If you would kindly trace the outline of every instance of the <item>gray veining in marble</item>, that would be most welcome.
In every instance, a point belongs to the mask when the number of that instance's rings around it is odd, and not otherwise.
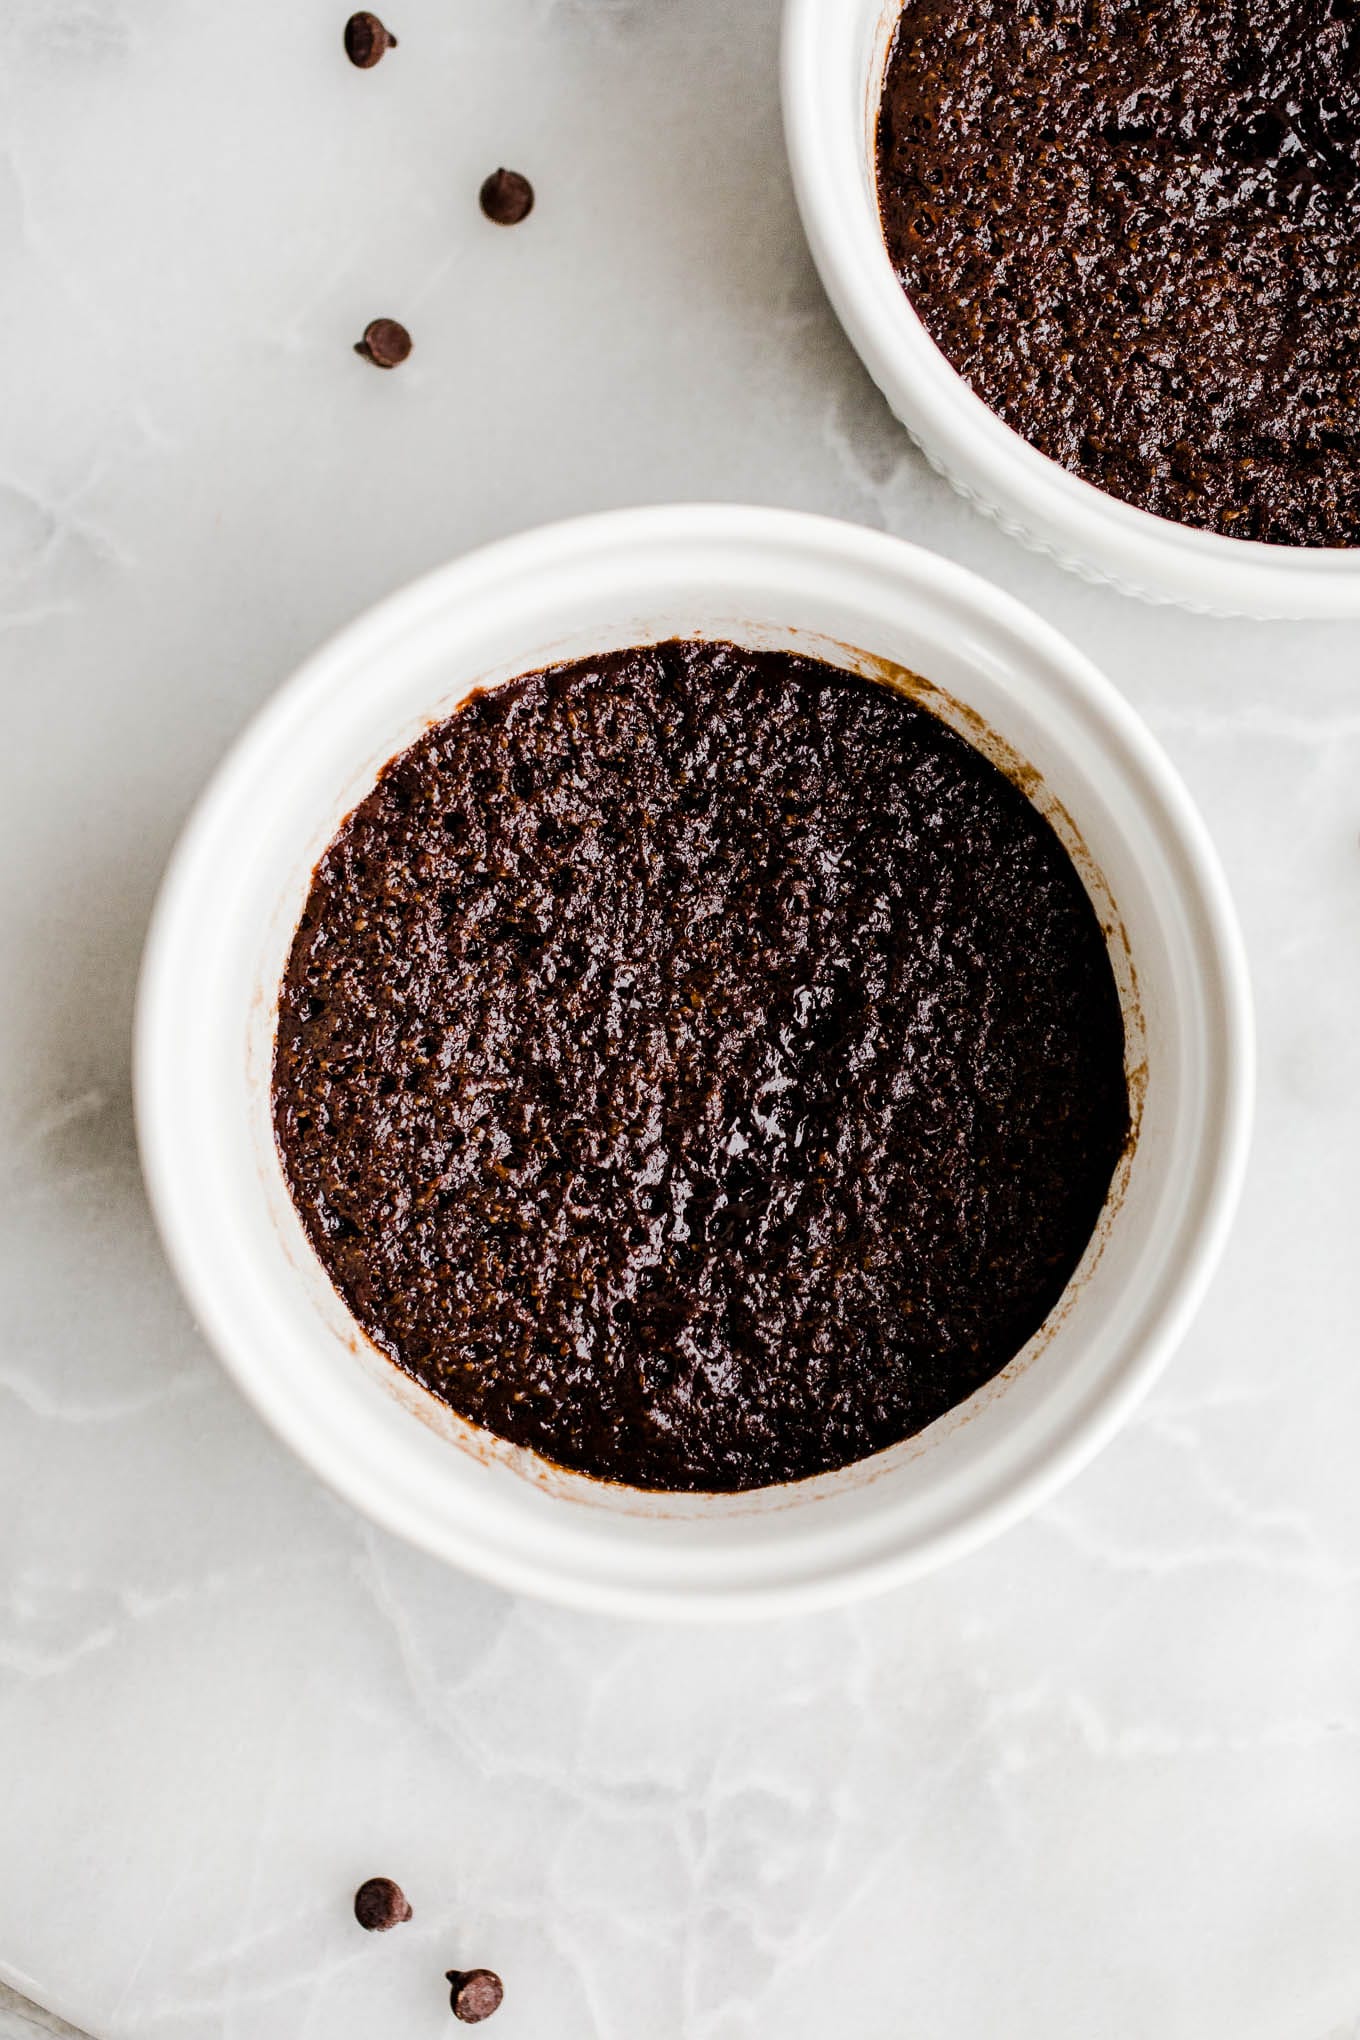
[[[33,2040],[34,2035],[56,2036],[56,2040],[87,2040],[77,2030],[0,1984],[0,2040]]]
[[[9,0],[0,45],[0,692],[4,718],[0,943],[0,1968],[105,2040],[340,2040],[447,2032],[442,1969],[487,1961],[508,1980],[497,2040],[808,2040],[833,2030],[869,2040],[1355,2040],[1360,2033],[1360,1286],[1354,1165],[1360,1134],[1360,653],[1354,631],[1188,619],[1067,578],[977,519],[930,474],[887,415],[822,301],[793,212],[778,129],[776,0],[391,0],[400,49],[366,75],[339,55],[343,9],[317,0]],[[919,539],[1017,591],[1103,663],[1166,744],[1209,819],[1242,909],[1263,1033],[1259,1132],[1241,1220],[1207,1305],[1163,1385],[1123,1437],[1059,1500],[996,1547],[882,1603],[771,1630],[677,1634],[563,1615],[453,1576],[367,1527],[302,1472],[244,1408],[202,1347],[161,1260],[138,1185],[126,1049],[139,947],[159,871],[192,798],[251,711],[320,638],[398,583],[481,540],[577,509],[681,497],[749,498],[829,511]],[[408,1885],[418,1916],[400,1935],[366,1940],[347,1916],[353,1884],[380,1869]],[[499,161],[536,178],[539,208],[512,234],[481,222],[474,193]],[[356,361],[351,342],[381,312],[412,327],[415,356],[393,376]]]

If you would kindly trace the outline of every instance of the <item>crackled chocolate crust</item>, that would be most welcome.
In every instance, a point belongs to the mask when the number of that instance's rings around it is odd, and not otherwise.
[[[989,406],[1042,452],[1112,495],[1178,522],[1245,539],[1314,547],[1360,545],[1360,10],[1349,0],[928,0],[907,0],[890,51],[878,118],[878,189],[886,243],[898,277],[939,348]]]
[[[893,689],[801,658],[674,641],[565,665],[477,696],[389,765],[319,863],[282,986],[273,1083],[276,1133],[296,1203],[317,1252],[360,1325],[400,1365],[475,1423],[570,1468],[647,1489],[738,1490],[812,1475],[871,1454],[928,1424],[996,1373],[1047,1316],[1090,1240],[1129,1127],[1121,1013],[1101,928],[1067,853],[1029,801],[969,745]]]

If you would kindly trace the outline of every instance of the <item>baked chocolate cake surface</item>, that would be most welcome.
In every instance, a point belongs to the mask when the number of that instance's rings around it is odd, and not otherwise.
[[[1182,523],[1240,538],[1311,547],[1360,545],[1360,7],[1347,0],[907,0],[890,50],[878,117],[878,191],[886,245],[901,283],[942,353],[996,413],[1046,455],[1118,498]]]
[[[1001,1369],[1054,1306],[1092,1235],[1129,1129],[1122,1017],[1102,930],[1067,852],[1026,797],[957,734],[892,688],[798,657],[679,640],[567,664],[476,696],[390,764],[319,862],[281,986],[274,1078],[275,1130],[294,1198],[315,1249],[359,1324],[402,1367],[474,1422],[572,1469],[650,1489],[736,1490],[812,1475],[873,1453],[930,1423]]]

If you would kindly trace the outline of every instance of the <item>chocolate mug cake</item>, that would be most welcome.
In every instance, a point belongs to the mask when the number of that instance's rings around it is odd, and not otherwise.
[[[896,274],[933,341],[988,406],[1042,453],[1114,497],[1190,527],[1293,547],[1360,545],[1360,10],[1339,0],[1100,0],[906,0],[889,51],[877,119],[877,185],[884,237]]]
[[[466,1418],[564,1468],[644,1489],[729,1492],[805,1478],[871,1455],[928,1425],[1000,1371],[1051,1312],[1090,1242],[1130,1129],[1121,1008],[1100,923],[1068,853],[1024,793],[942,721],[892,687],[794,654],[679,640],[576,660],[475,695],[390,763],[318,862],[281,985],[273,1083],[275,1133],[292,1195],[313,1247],[358,1324],[393,1361]]]

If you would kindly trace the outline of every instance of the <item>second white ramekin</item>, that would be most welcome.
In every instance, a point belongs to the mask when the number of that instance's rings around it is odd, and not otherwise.
[[[1006,530],[1088,577],[1108,580],[1127,592],[1215,613],[1297,618],[1360,617],[1360,549],[1286,547],[1239,540],[1178,525],[1105,494],[1040,453],[983,404],[936,347],[896,279],[882,236],[876,191],[875,132],[880,82],[901,0],[785,0],[782,62],[785,127],[794,184],[810,247],[832,305],[875,382],[933,465],[973,504],[996,517]]]

